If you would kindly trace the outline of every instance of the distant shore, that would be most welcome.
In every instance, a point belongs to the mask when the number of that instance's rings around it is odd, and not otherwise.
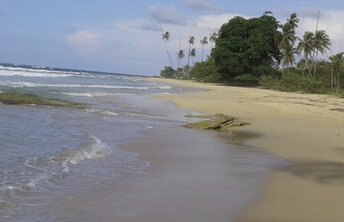
[[[242,216],[241,221],[259,222],[276,221],[343,221],[344,215],[342,208],[344,201],[344,111],[344,99],[326,95],[289,93],[262,89],[252,88],[231,87],[184,81],[152,78],[148,81],[160,82],[185,87],[191,87],[205,89],[205,91],[196,93],[175,95],[160,95],[155,98],[175,103],[178,107],[202,112],[208,114],[222,113],[236,117],[253,124],[235,130],[239,132],[259,133],[263,136],[249,139],[244,143],[261,148],[268,152],[288,161],[291,165],[283,169],[275,170],[258,203],[253,206]]]

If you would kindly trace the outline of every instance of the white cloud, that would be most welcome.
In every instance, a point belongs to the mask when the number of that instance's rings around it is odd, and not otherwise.
[[[215,11],[215,9],[209,2],[202,0],[186,0],[185,3],[186,6],[191,9],[201,11]]]
[[[159,24],[158,24],[151,22],[146,22],[146,21],[136,26],[136,28],[138,28],[144,30],[158,32],[162,32],[163,30],[162,26]],[[135,26],[133,27],[135,28]]]
[[[70,46],[75,49],[84,53],[90,53],[96,50],[99,46],[99,36],[96,34],[90,31],[86,30],[80,30],[76,32],[71,34],[67,34],[65,40],[69,46]]]
[[[184,25],[185,25],[185,17],[179,13],[175,7],[169,6],[154,5],[150,7],[149,8],[149,13],[150,15],[156,22],[164,24]]]
[[[226,13],[227,14],[208,15],[200,16],[193,18],[190,19],[188,23],[189,23],[189,26],[195,25],[196,26],[200,29],[207,29],[210,31],[216,31],[221,28],[222,24],[226,23],[227,22],[231,19],[236,16],[241,16],[247,18],[248,18],[248,16],[238,15]]]

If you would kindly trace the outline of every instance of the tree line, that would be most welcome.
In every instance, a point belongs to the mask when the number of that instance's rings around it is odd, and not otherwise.
[[[328,59],[324,59],[331,48],[331,40],[325,30],[318,30],[318,22],[314,31],[306,31],[302,37],[297,36],[297,29],[300,21],[296,13],[291,14],[284,24],[280,23],[269,10],[259,17],[247,19],[238,16],[223,24],[218,32],[211,34],[209,39],[212,44],[211,54],[204,60],[204,48],[209,43],[207,36],[200,40],[202,47],[201,61],[194,63],[193,59],[196,55],[195,45],[195,39],[192,35],[188,40],[187,65],[181,66],[186,53],[181,49],[177,52],[178,65],[175,70],[168,50],[167,43],[170,38],[170,33],[166,32],[162,36],[171,65],[164,68],[161,72],[161,77],[174,78],[193,79],[198,81],[245,85],[261,85],[268,88],[290,91],[302,91],[316,93],[330,92],[343,93],[343,83],[341,79],[344,74],[344,52],[338,53],[329,57]],[[192,62],[190,66],[190,57]]]
[[[171,55],[167,44],[171,37],[170,31],[169,33],[168,31],[162,34],[162,38],[168,58],[169,58],[170,66],[166,66],[162,71],[161,76],[169,78],[185,78],[189,76],[191,68],[195,63],[194,59],[197,54],[196,48],[194,47],[196,43],[196,38],[191,35],[187,41],[188,46],[187,55],[187,65],[183,66],[183,61],[185,57],[185,51],[181,47],[176,54],[177,58],[177,66],[176,69],[172,61]],[[210,43],[211,43],[213,49],[215,42],[217,38],[217,33],[215,32],[209,35],[209,38],[206,36],[199,40],[202,47],[201,56],[201,62],[204,62],[205,47]],[[190,62],[192,63],[190,66]]]

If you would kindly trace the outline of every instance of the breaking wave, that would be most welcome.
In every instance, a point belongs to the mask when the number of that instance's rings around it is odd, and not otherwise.
[[[4,82],[0,82],[0,86],[5,86],[17,88],[26,87],[30,88],[39,87],[47,87],[66,88],[94,88],[113,89],[128,89],[147,90],[153,88],[151,87],[131,86],[108,85],[90,85],[84,84],[86,85],[76,84],[45,84],[29,82],[20,81],[16,82],[8,81],[2,81]]]
[[[104,157],[112,153],[112,151],[108,145],[95,136],[87,133],[85,140],[79,145],[74,149],[64,149],[57,152],[51,155],[45,155],[33,158],[26,161],[25,164],[28,172],[22,173],[33,177],[30,179],[26,179],[26,182],[19,182],[12,185],[8,185],[0,187],[0,205],[2,201],[5,204],[5,198],[18,193],[29,192],[37,188],[40,183],[52,183],[52,181],[65,177],[69,171],[69,167],[77,165],[81,161],[96,159]]]
[[[60,71],[43,69],[46,67],[38,67],[34,69],[15,67],[10,67],[0,66],[0,76],[15,76],[34,77],[56,77],[54,78],[61,77],[70,77],[76,75],[81,76],[86,75],[80,72],[64,71]]]

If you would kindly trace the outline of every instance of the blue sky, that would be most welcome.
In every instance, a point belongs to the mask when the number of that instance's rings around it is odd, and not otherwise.
[[[170,31],[172,36],[169,45],[172,57],[175,63],[180,41],[182,38],[182,49],[187,50],[187,36],[194,35],[198,41],[194,48],[199,51],[196,60],[200,59],[201,49],[199,39],[215,31],[225,22],[237,15],[247,17],[259,16],[265,11],[270,10],[283,22],[291,12],[297,12],[301,20],[299,33],[314,29],[317,9],[321,10],[320,28],[326,30],[329,34],[333,43],[332,53],[344,51],[344,0],[338,0],[291,0],[287,1],[275,0],[248,0],[244,1],[220,0],[187,0],[165,1],[103,0],[0,0],[0,23],[1,27],[0,36],[0,62],[6,62],[94,70],[147,75],[156,75],[164,65],[168,65],[168,60],[161,39],[161,34],[165,31]],[[205,52],[210,53],[210,43]]]

